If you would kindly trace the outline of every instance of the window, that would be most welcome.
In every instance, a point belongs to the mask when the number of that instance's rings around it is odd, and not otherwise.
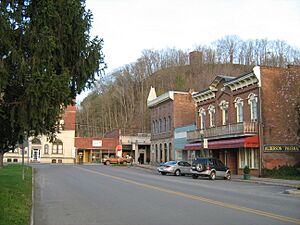
[[[215,107],[212,105],[211,104],[208,108],[209,114],[209,119],[210,127],[215,127]]]
[[[227,125],[228,123],[229,118],[228,117],[228,109],[229,103],[224,100],[223,99],[219,105],[220,108],[222,113],[222,125]]]
[[[155,121],[153,119],[152,126],[152,133],[155,133]]]
[[[163,120],[159,119],[159,133],[163,132],[162,131],[162,121]]]
[[[49,146],[50,145],[46,144],[44,146],[44,154],[49,154]]]
[[[53,154],[63,154],[63,142],[60,140],[58,139],[53,142],[52,151]]]
[[[167,130],[167,124],[165,116],[164,118],[164,132],[168,131]]]
[[[237,123],[243,122],[243,100],[241,98],[237,97],[234,102],[235,102],[236,113],[237,119]]]
[[[41,145],[41,143],[40,139],[36,138],[35,138],[31,141],[33,145]]]
[[[159,129],[158,122],[156,119],[156,133],[159,133]]]
[[[169,114],[168,119],[168,129],[171,130],[171,116]]]
[[[258,117],[258,106],[257,108],[258,100],[257,95],[256,95],[252,93],[248,96],[248,103],[250,106],[251,113],[250,111],[251,119],[252,123],[253,122],[257,121]]]
[[[259,154],[258,149],[240,149],[239,152],[239,166],[240,168],[244,168],[245,166],[249,166],[249,168],[256,169],[258,168],[259,158],[258,160]]]
[[[199,112],[200,120],[200,129],[205,129],[205,119],[206,113],[204,108],[200,108],[198,112]]]

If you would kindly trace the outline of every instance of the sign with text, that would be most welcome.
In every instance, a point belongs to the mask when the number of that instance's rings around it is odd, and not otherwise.
[[[102,140],[93,140],[92,143],[92,147],[102,147]]]
[[[207,149],[208,147],[208,139],[203,139],[203,148]]]
[[[300,145],[264,145],[264,152],[300,152]]]

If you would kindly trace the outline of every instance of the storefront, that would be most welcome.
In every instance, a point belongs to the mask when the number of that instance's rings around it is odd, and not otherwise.
[[[116,147],[119,143],[119,139],[117,138],[84,138],[77,137],[75,138],[76,156],[76,163],[101,163],[103,159],[103,158],[108,157],[114,156],[116,151]]]
[[[242,171],[246,164],[248,165],[252,171],[252,174],[259,174],[259,143],[258,136],[253,136],[249,137],[244,137],[227,139],[213,140],[208,141],[204,149],[202,142],[192,143],[186,144],[184,149],[190,162],[197,157],[214,157],[219,159],[226,165],[230,168],[233,174],[242,174]]]

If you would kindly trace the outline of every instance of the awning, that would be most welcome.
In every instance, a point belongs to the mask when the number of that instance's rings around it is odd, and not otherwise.
[[[234,138],[230,139],[214,140],[208,141],[208,149],[219,149],[238,148],[258,148],[259,146],[259,141],[258,136],[250,136],[252,137]],[[194,143],[186,144],[184,150],[198,150],[203,149],[201,141],[196,143]]]

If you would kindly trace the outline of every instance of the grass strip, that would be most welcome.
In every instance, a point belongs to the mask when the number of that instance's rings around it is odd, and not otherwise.
[[[24,167],[25,174],[25,178],[26,179],[22,180],[22,166],[18,164],[19,165],[7,165],[0,169],[0,225],[24,225],[29,224],[30,216],[32,201],[32,167]]]

